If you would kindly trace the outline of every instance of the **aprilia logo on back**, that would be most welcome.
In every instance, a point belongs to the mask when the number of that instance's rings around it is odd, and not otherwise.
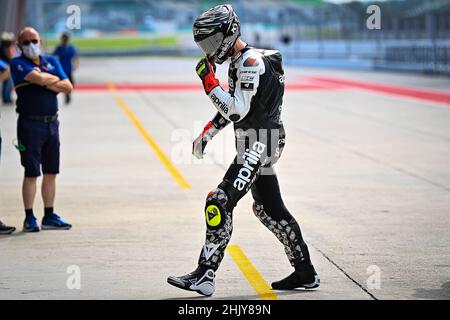
[[[224,113],[228,114],[229,109],[226,103],[221,101],[214,93],[211,95],[211,99],[215,105],[217,105]]]
[[[234,181],[233,185],[238,191],[243,191],[244,189],[251,180],[250,178],[255,169],[256,166],[262,155],[265,150],[266,146],[265,144],[259,142],[255,142],[252,147],[252,150],[247,149],[243,156],[245,161],[242,168],[239,171],[237,179]]]

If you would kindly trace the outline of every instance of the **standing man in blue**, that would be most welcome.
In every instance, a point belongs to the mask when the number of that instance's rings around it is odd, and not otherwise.
[[[22,193],[26,216],[23,228],[23,232],[38,232],[40,228],[34,215],[33,208],[37,186],[37,179],[41,174],[41,166],[44,173],[41,191],[45,209],[45,213],[42,223],[42,229],[70,229],[71,225],[63,221],[54,211],[54,205],[56,190],[56,176],[59,172],[60,156],[60,148],[57,93],[69,94],[72,90],[72,86],[56,57],[41,54],[41,40],[37,30],[26,26],[19,34],[18,39],[18,45],[22,52],[22,55],[12,60],[10,65],[17,95],[17,111],[19,115],[17,128],[18,148],[20,152],[22,165],[25,170],[25,176],[23,182]]]
[[[5,79],[10,77],[10,72],[9,67],[6,62],[0,59],[0,82],[4,80]],[[16,229],[13,227],[8,226],[4,224],[4,223],[0,221],[0,235],[9,234],[13,233]],[[0,157],[1,155],[1,141],[2,143],[1,135],[1,131],[0,134]]]
[[[74,45],[70,44],[70,34],[66,32],[61,35],[61,43],[55,50],[53,54],[59,58],[61,64],[64,71],[73,85],[74,84],[73,71],[75,69],[78,67],[78,54],[77,50]],[[66,104],[69,104],[71,100],[71,95],[66,93]]]

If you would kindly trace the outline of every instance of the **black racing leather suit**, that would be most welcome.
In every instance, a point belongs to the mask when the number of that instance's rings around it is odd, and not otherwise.
[[[207,222],[206,243],[199,257],[199,265],[216,270],[219,266],[232,233],[232,212],[238,201],[251,189],[254,200],[253,211],[260,221],[273,232],[283,245],[291,265],[310,264],[309,253],[297,222],[284,205],[281,195],[277,178],[273,166],[280,158],[285,142],[285,133],[281,118],[285,81],[281,53],[274,50],[264,50],[247,47],[232,58],[229,69],[229,92],[224,91],[220,86],[213,89],[208,95],[218,112],[212,121],[214,125],[212,136],[233,121],[235,132],[237,156],[231,164],[218,188],[209,193],[206,202],[206,218]],[[217,214],[221,215],[219,224],[210,223]]]

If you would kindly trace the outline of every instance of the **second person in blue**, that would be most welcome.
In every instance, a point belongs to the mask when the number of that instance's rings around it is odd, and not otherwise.
[[[74,45],[70,44],[70,34],[66,32],[61,35],[61,43],[55,50],[52,54],[59,58],[61,64],[64,71],[73,85],[74,85],[74,81],[73,72],[78,66],[78,52]],[[71,101],[71,93],[66,94],[66,99],[65,101],[68,105]]]
[[[73,226],[62,220],[54,211],[54,206],[56,190],[56,177],[60,170],[60,148],[58,110],[58,102],[57,97],[58,93],[69,94],[73,88],[56,57],[41,54],[41,40],[38,32],[30,27],[26,27],[18,34],[18,45],[22,53],[19,57],[14,58],[11,62],[10,68],[17,95],[17,110],[18,116],[17,133],[18,143],[17,147],[20,152],[21,163],[25,170],[25,174],[22,189],[22,193],[26,216],[23,228],[23,232],[39,232],[40,228],[33,211],[34,202],[37,189],[37,179],[41,174],[42,168],[43,177],[41,191],[45,210],[42,222],[42,229],[60,229],[67,230]]]

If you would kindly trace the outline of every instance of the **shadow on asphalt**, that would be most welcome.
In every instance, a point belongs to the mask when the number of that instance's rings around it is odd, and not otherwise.
[[[215,299],[213,295],[213,297],[209,297],[201,296],[195,295],[197,296],[189,297],[167,298],[162,300],[175,300],[173,301],[182,300],[260,300],[260,296],[258,295],[249,295],[231,296],[221,297],[217,299]],[[279,297],[287,297],[292,295],[305,294],[312,294],[312,293],[317,290],[313,290],[295,289],[297,290],[285,291],[275,291],[276,295]]]
[[[26,235],[26,233],[21,231],[17,231],[13,233],[8,235],[0,235],[0,241],[3,240],[9,239],[10,241],[13,238],[21,237]]]
[[[450,281],[443,283],[440,289],[429,289],[419,288],[415,289],[415,293],[413,295],[415,298],[428,299],[450,300]]]

